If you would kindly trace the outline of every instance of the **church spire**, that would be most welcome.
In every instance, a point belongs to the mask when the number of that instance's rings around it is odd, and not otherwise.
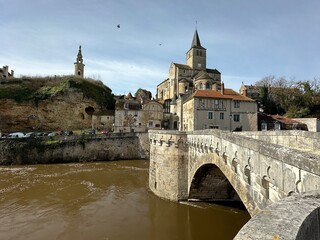
[[[81,45],[80,44],[77,56],[76,61],[74,64],[75,69],[74,67],[75,72],[74,70],[74,75],[80,78],[83,78],[84,76],[84,67],[85,65],[83,63],[83,58],[81,49]]]
[[[191,45],[191,49],[187,52],[186,57],[187,61],[187,65],[191,67],[192,69],[201,70],[205,70],[206,68],[206,50],[205,48],[201,46],[200,39],[198,33],[196,28]]]
[[[198,34],[197,29],[196,29],[194,34],[191,46],[191,48],[196,47],[202,47],[200,41],[199,35]]]
[[[79,48],[76,60],[77,63],[83,63],[83,59],[81,50],[81,46],[80,44]]]

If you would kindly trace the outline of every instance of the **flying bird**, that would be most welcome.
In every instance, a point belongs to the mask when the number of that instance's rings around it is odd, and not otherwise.
[[[120,24],[119,25],[118,23],[117,28],[120,28]]]

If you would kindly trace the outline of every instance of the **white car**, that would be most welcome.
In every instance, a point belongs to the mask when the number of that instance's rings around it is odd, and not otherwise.
[[[50,137],[52,137],[56,136],[56,133],[55,132],[51,132],[47,135]]]
[[[21,138],[25,137],[25,134],[21,132],[17,132],[13,133],[10,133],[8,136],[8,138]]]

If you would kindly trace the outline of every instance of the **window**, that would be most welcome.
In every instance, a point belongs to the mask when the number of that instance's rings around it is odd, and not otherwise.
[[[201,68],[201,63],[198,63],[198,68]]]
[[[214,125],[210,125],[209,128],[210,129],[219,129],[219,126]]]
[[[278,121],[274,123],[274,129],[277,130],[281,130],[281,126],[280,121],[279,123]]]
[[[208,112],[208,119],[213,119],[213,112]]]
[[[222,111],[220,114],[220,119],[223,120],[224,118],[224,113]]]
[[[170,104],[171,100],[165,100],[165,102],[164,106],[165,104],[164,108],[164,112],[166,113],[170,113]]]
[[[210,83],[208,81],[206,84],[206,89],[210,89]]]
[[[261,130],[263,131],[267,131],[267,123],[264,121],[262,121],[261,126]]]
[[[239,108],[240,106],[240,101],[236,100],[234,102],[234,108]]]
[[[151,127],[153,127],[153,122],[149,122],[148,126]]]
[[[238,114],[234,114],[233,116],[234,122],[240,122],[240,115]]]

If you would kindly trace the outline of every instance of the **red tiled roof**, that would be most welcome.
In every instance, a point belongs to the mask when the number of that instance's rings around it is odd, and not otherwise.
[[[300,124],[304,124],[300,122],[293,119],[278,115],[271,115],[272,118],[280,122],[287,124],[295,124],[293,123]]]
[[[238,93],[231,89],[224,89],[224,95],[223,93],[222,95],[220,90],[214,91],[216,90],[198,90],[191,96],[194,97],[206,98],[223,99],[227,99],[243,101],[247,101],[254,102],[254,100]]]

